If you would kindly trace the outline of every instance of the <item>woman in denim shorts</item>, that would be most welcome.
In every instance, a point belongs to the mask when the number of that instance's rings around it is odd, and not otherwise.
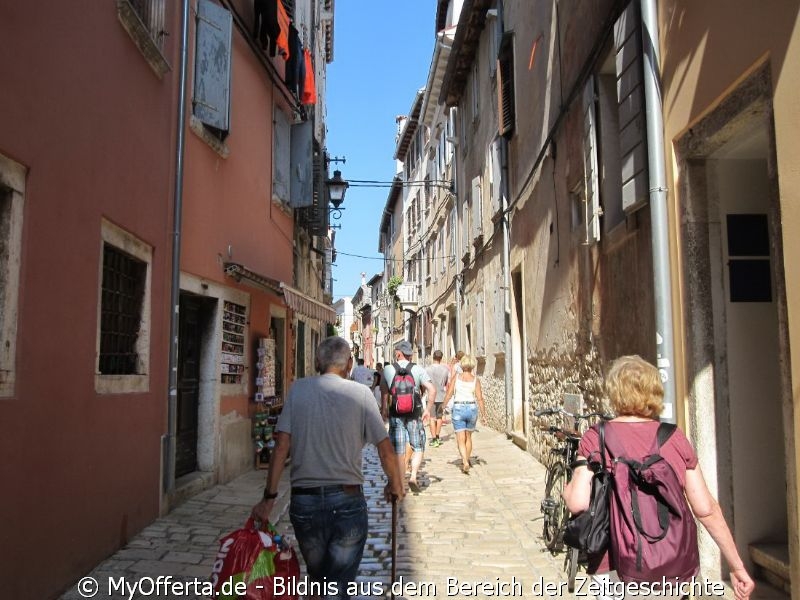
[[[446,394],[445,403],[453,401],[452,408],[451,421],[455,432],[460,455],[462,460],[462,470],[463,474],[469,474],[472,449],[472,433],[475,429],[479,414],[482,421],[486,420],[484,401],[480,382],[474,371],[476,364],[475,359],[469,355],[464,355],[461,359],[460,364],[462,371],[450,380]]]

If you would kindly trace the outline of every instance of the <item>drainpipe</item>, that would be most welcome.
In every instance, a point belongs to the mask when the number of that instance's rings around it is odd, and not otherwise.
[[[513,354],[511,334],[511,286],[510,263],[510,223],[508,211],[508,143],[507,139],[500,137],[501,176],[500,189],[501,199],[502,255],[503,292],[504,304],[504,333],[505,355],[504,365],[505,373],[505,398],[506,420],[506,433],[510,435],[513,431]]]
[[[425,345],[424,325],[423,320],[424,319],[423,312],[420,308],[417,312],[418,316],[418,327],[420,328],[421,350],[421,365],[424,365],[426,356]]]
[[[513,355],[511,335],[511,286],[510,263],[510,222],[508,210],[508,184],[509,180],[508,165],[508,140],[501,136],[500,144],[501,179],[500,184],[501,205],[502,249],[502,263],[504,314],[504,330],[505,358],[504,362],[505,376],[505,410],[506,434],[510,436],[513,431]],[[498,11],[497,28],[500,39],[504,31],[504,2],[499,2],[497,7]]]
[[[651,219],[652,223],[652,244],[654,279],[657,363],[665,391],[662,421],[676,423],[675,409],[676,389],[674,371],[674,350],[669,245],[669,227],[667,209],[667,189],[666,184],[662,100],[659,76],[660,70],[658,15],[656,0],[641,0],[644,64],[644,82],[647,136]]]
[[[456,353],[460,350],[464,350],[461,344],[461,313],[462,291],[464,272],[463,266],[456,274],[455,299],[456,311],[456,325],[453,337]],[[458,215],[458,227],[455,228],[457,240],[456,245],[456,252],[455,263],[457,267],[461,260],[460,253],[463,257],[463,233],[464,211],[459,192],[460,187],[456,186],[456,192],[454,195],[454,203],[457,208],[456,214]],[[457,156],[458,152],[454,150],[452,181],[457,181],[458,171],[457,166],[458,160]]]
[[[175,490],[176,429],[177,415],[177,379],[180,273],[180,255],[183,189],[185,113],[188,53],[189,0],[183,0],[181,9],[182,15],[180,51],[179,89],[175,165],[175,176],[173,206],[173,241],[171,271],[170,314],[170,341],[168,363],[169,386],[167,422],[167,429],[163,441],[163,489],[168,495]]]

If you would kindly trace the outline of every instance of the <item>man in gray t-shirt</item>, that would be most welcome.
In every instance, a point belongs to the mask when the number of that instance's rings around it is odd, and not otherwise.
[[[431,436],[430,445],[434,447],[439,447],[442,443],[439,436],[442,426],[442,422],[444,411],[444,401],[450,373],[448,366],[441,364],[443,354],[439,349],[433,352],[433,364],[426,369],[429,376],[437,391],[434,407],[429,423]]]
[[[387,501],[405,496],[403,477],[372,393],[368,387],[347,379],[352,365],[349,345],[344,338],[333,336],[325,339],[316,350],[317,369],[322,375],[298,379],[290,389],[276,427],[276,445],[272,453],[263,500],[253,507],[252,516],[264,523],[268,522],[286,460],[291,456],[291,486],[290,519],[311,580],[323,583],[327,596],[347,597],[347,585],[356,578],[368,533],[367,508],[363,493],[362,449],[368,443],[375,444],[388,482],[383,492]]]

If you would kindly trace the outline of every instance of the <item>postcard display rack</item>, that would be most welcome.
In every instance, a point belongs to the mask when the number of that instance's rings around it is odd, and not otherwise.
[[[224,301],[223,324],[223,335],[221,361],[221,384],[240,384],[245,370],[245,358],[244,353],[245,345],[246,307],[229,301]]]
[[[274,446],[273,431],[282,407],[282,399],[276,395],[276,347],[275,340],[268,338],[260,338],[258,343],[255,386],[256,391],[254,397],[257,407],[253,422],[253,434],[256,457],[256,464],[258,468],[266,468],[270,453]]]

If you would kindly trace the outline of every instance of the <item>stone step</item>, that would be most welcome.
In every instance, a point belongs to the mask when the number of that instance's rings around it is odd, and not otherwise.
[[[759,575],[769,583],[789,594],[791,594],[788,544],[774,543],[755,543],[748,546],[751,559],[758,567],[757,575]]]

